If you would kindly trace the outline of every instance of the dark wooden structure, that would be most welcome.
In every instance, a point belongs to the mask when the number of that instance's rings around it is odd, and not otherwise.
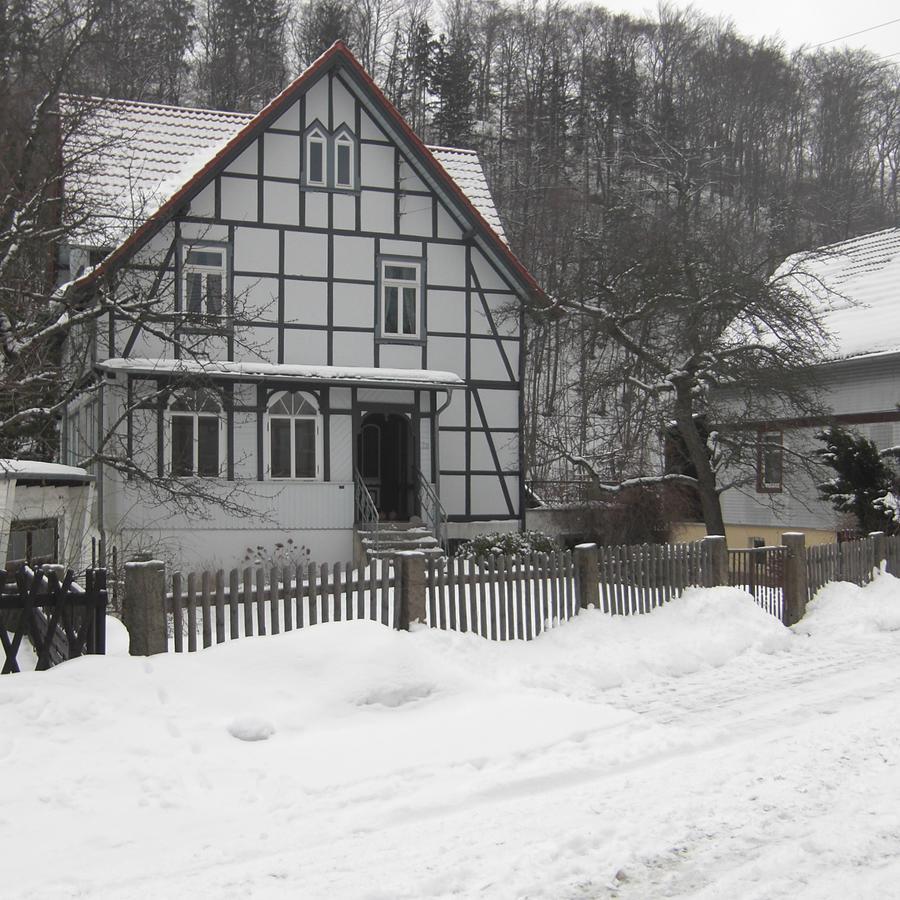
[[[86,654],[103,654],[105,650],[105,621],[107,601],[106,571],[101,569],[86,569],[83,587],[75,582],[74,572],[55,566],[38,567],[34,570],[22,567],[13,578],[4,570],[0,570],[0,644],[3,650],[1,675],[21,671],[17,658],[23,641],[27,640],[35,650],[37,671],[47,669],[61,662]]]

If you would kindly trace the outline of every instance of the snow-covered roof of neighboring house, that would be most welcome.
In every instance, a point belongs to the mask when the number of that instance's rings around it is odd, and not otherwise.
[[[151,214],[255,117],[249,114],[128,101],[63,95],[60,100],[63,111],[83,110],[85,125],[64,145],[73,169],[68,188],[81,191],[95,215],[80,237],[85,243],[109,246]],[[505,234],[476,151],[444,147],[429,147],[430,151],[497,234],[506,242]]]
[[[333,385],[370,386],[428,390],[447,390],[464,386],[464,380],[456,373],[434,370],[316,365],[277,364],[258,362],[234,362],[161,359],[113,358],[97,364],[96,369],[110,373],[123,372],[140,375],[201,376],[218,379],[235,380],[239,379],[286,380],[308,383],[320,382]]]
[[[15,480],[21,482],[86,483],[93,481],[93,477],[84,468],[40,461],[12,459],[0,459],[0,480]]]
[[[797,276],[800,283],[827,308],[823,317],[825,327],[832,337],[833,348],[829,355],[832,359],[849,359],[900,352],[900,228],[892,228],[823,247],[811,254],[798,255],[786,261],[784,268],[796,263],[803,274]]]

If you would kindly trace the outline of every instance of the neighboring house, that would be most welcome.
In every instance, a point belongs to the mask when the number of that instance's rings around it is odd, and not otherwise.
[[[433,491],[447,515],[444,537],[457,541],[487,530],[520,529],[523,515],[521,307],[525,299],[544,299],[541,289],[509,249],[475,153],[424,146],[343,44],[335,44],[256,116],[119,101],[100,101],[71,151],[85,157],[81,190],[91,197],[98,214],[69,252],[70,276],[81,290],[156,299],[154,313],[137,320],[111,312],[98,330],[81,336],[101,386],[70,405],[63,430],[65,460],[86,459],[101,434],[114,427],[123,455],[161,481],[177,479],[230,499],[232,510],[202,503],[208,519],[180,514],[134,479],[97,464],[97,524],[111,543],[149,550],[159,545],[184,562],[238,565],[247,549],[294,540],[319,560],[350,558],[355,525],[366,524],[370,496],[382,520],[433,519]]]
[[[733,547],[752,546],[755,539],[778,544],[783,530],[805,531],[810,542],[834,542],[839,531],[855,527],[855,521],[835,512],[829,503],[819,500],[815,478],[796,463],[811,458],[812,451],[823,446],[813,434],[829,422],[851,428],[873,441],[881,449],[900,445],[900,228],[892,228],[822,248],[803,265],[806,286],[818,296],[828,295],[824,324],[833,339],[828,362],[818,369],[817,380],[822,398],[833,415],[816,421],[792,419],[768,423],[759,433],[757,482],[748,489],[726,491],[722,498],[728,541]],[[822,481],[834,474],[830,469],[822,469]]]
[[[79,571],[92,562],[91,539],[97,536],[91,529],[90,517],[93,504],[94,479],[84,469],[60,464],[26,460],[0,459],[0,547],[4,553],[0,566],[13,573],[22,564],[61,563]]]

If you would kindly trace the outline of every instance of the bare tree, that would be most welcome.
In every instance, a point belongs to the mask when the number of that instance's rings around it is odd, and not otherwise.
[[[805,274],[802,256],[775,272],[762,235],[747,226],[746,216],[732,207],[718,206],[713,214],[700,201],[709,188],[704,178],[711,163],[706,154],[687,154],[656,135],[653,154],[643,159],[645,195],[625,208],[612,233],[594,241],[599,259],[584,298],[563,300],[562,305],[593,322],[599,334],[621,351],[615,363],[622,385],[634,391],[634,404],[652,407],[674,424],[688,465],[664,474],[647,470],[619,480],[611,479],[612,469],[561,448],[568,460],[590,474],[596,489],[613,494],[629,487],[669,483],[689,486],[696,491],[709,534],[725,534],[719,494],[730,488],[756,479],[758,427],[768,421],[818,412],[810,366],[821,360],[829,344],[816,305],[797,280]],[[659,432],[644,439],[660,441]]]

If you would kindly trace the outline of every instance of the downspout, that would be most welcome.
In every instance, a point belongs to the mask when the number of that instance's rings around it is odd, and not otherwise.
[[[98,458],[96,463],[97,469],[96,487],[97,519],[97,525],[99,536],[100,546],[104,551],[105,556],[106,540],[104,525],[104,474],[102,461]],[[104,419],[106,388],[105,376],[101,374],[101,380],[98,395],[98,402],[96,446],[99,451],[102,446],[104,431]],[[105,567],[106,559],[99,560],[101,566]]]
[[[446,387],[446,401],[439,407],[435,410],[433,427],[434,431],[433,437],[435,470],[432,474],[434,486],[434,490],[439,502],[441,497],[440,484],[440,441],[439,418],[440,414],[449,406],[452,399],[452,387]],[[438,541],[443,545],[442,535],[438,535]]]

